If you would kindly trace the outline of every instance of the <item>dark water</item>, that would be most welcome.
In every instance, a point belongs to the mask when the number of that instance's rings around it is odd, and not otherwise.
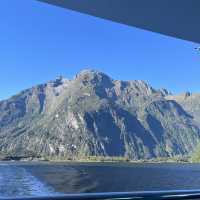
[[[68,164],[58,163],[54,164],[34,163],[11,163],[13,164],[5,163],[0,163],[0,197],[15,196],[36,196],[61,195],[65,193],[78,192],[105,192],[126,191],[157,190],[180,189],[200,189],[200,164],[105,164],[101,163],[79,164]]]

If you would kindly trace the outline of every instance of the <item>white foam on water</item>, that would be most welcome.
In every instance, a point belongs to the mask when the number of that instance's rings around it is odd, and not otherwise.
[[[25,168],[18,166],[0,165],[0,197],[5,197],[32,196],[42,196],[59,195],[60,193],[54,191],[54,189],[41,181],[26,170]]]

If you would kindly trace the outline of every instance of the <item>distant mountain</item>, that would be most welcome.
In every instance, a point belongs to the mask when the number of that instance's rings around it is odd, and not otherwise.
[[[187,92],[177,95],[170,95],[166,98],[169,100],[173,100],[179,103],[185,110],[186,111],[191,115],[196,123],[200,125],[200,93],[194,93]]]
[[[193,94],[187,93],[180,95],[174,96],[165,89],[157,90],[153,88],[143,81],[138,80],[128,81],[124,81],[114,80],[105,74],[94,70],[83,70],[71,80],[60,77],[53,81],[30,88],[6,100],[0,102],[0,154],[6,154],[14,156],[34,155],[37,156],[58,156],[68,158],[82,158],[93,155],[101,156],[124,156],[133,159],[146,159],[158,157],[171,157],[177,155],[184,155],[190,153],[200,139],[200,94]]]

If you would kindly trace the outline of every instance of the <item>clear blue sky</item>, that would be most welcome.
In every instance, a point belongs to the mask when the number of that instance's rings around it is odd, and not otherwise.
[[[100,70],[106,73],[116,79],[130,80],[131,79],[143,79],[156,88],[166,88],[175,93],[185,91],[200,91],[200,54],[193,49],[197,44],[184,41],[141,30],[112,22],[56,7],[33,0],[0,0],[0,99],[4,99],[18,92],[23,89],[28,88],[36,84],[45,82],[52,79],[59,75],[63,75],[70,78],[80,70],[86,68],[92,68]]]

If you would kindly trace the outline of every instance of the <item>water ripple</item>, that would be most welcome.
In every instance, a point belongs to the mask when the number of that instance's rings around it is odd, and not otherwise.
[[[57,193],[49,186],[39,180],[34,176],[31,173],[27,172],[25,168],[18,166],[1,165],[0,168],[0,197],[4,197],[31,196],[44,196],[55,195],[59,194]]]

